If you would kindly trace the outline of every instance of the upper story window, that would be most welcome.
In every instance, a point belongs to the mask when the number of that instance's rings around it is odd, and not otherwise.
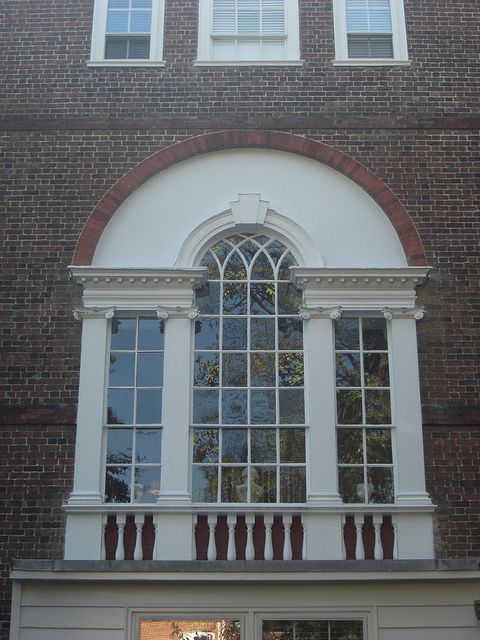
[[[298,10],[297,0],[206,0],[199,3],[199,40],[197,65],[204,62],[213,63],[278,63],[299,61]]]
[[[163,0],[96,0],[95,4],[92,36],[91,59],[90,64],[100,63],[107,65],[144,65],[161,63],[162,56],[164,4]]]
[[[298,314],[301,299],[289,279],[289,267],[297,263],[285,244],[262,235],[236,235],[216,243],[204,256],[201,265],[207,267],[209,275],[208,287],[200,291],[197,299],[200,316],[196,322],[193,391],[193,501],[200,502],[302,503],[306,500],[303,326]]]
[[[334,0],[336,63],[363,64],[392,64],[408,61],[403,0]]]

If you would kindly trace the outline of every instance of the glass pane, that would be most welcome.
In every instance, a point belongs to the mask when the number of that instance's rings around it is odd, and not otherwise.
[[[283,259],[280,266],[278,273],[278,280],[286,280],[290,281],[291,273],[289,267],[297,265],[296,261],[292,254],[288,252]]]
[[[362,424],[362,395],[361,390],[337,390],[337,424]]]
[[[247,283],[228,282],[224,282],[223,287],[223,313],[229,315],[243,315],[247,313]]]
[[[389,387],[389,371],[388,354],[385,353],[381,354],[371,354],[365,353],[364,358],[365,384],[368,386],[381,387]]]
[[[239,247],[239,251],[245,256],[247,264],[250,264],[256,254],[260,248],[257,244],[250,240],[244,241],[244,239]]]
[[[279,349],[303,349],[303,324],[302,320],[295,318],[278,318],[278,333]]]
[[[162,320],[147,318],[139,318],[139,327],[138,350],[163,350],[164,346],[164,321]]]
[[[273,315],[275,312],[275,286],[273,282],[269,283],[256,283],[250,285],[250,313],[253,315]]]
[[[216,429],[194,429],[193,436],[193,463],[209,463],[218,462],[219,446],[219,431]]]
[[[203,352],[195,354],[194,369],[194,386],[201,386],[214,387],[219,385],[219,357],[218,353]]]
[[[276,444],[276,429],[251,429],[251,461],[254,463],[277,463]]]
[[[250,356],[250,384],[255,387],[266,386],[271,387],[275,386],[276,377],[275,374],[275,353],[252,353]]]
[[[279,354],[279,386],[303,386],[304,382],[304,372],[303,353],[300,353],[283,353]]]
[[[107,454],[106,458],[107,464],[127,464],[131,462],[132,458],[133,433],[133,429],[108,429],[107,438]]]
[[[211,250],[218,258],[222,265],[225,259],[232,249],[232,246],[224,240],[222,240],[213,246]]]
[[[131,13],[130,28],[130,32],[137,33],[146,33],[150,32],[151,17],[151,13],[148,11],[136,11]]]
[[[337,429],[338,462],[341,464],[363,464],[364,460],[363,453],[363,429]]]
[[[129,38],[121,38],[117,37],[107,36],[105,43],[105,59],[128,59],[129,42]]]
[[[301,463],[305,462],[305,429],[280,429],[280,463]]]
[[[366,436],[367,458],[367,464],[392,464],[392,458],[391,433],[389,429],[366,429]]]
[[[219,349],[219,318],[203,318],[195,321],[195,349]]]
[[[192,500],[195,502],[204,502],[209,503],[217,501],[218,481],[217,468],[212,466],[208,467],[204,467],[194,466],[192,473]]]
[[[350,468],[339,468],[339,492],[344,503],[362,503],[366,502],[363,468]]]
[[[376,467],[378,468],[367,468],[368,486],[368,502],[373,503],[394,503],[393,480],[393,470],[389,468]]]
[[[223,318],[223,350],[245,350],[247,347],[247,318]]]
[[[108,9],[128,9],[129,7],[129,0],[108,0]]]
[[[161,423],[162,403],[162,390],[145,390],[137,390],[137,401],[136,424],[157,424]]]
[[[303,424],[305,420],[304,409],[304,389],[279,389],[279,396],[280,424]]]
[[[136,432],[136,450],[135,461],[138,463],[161,463],[161,429],[147,429],[143,430],[139,429]]]
[[[131,4],[132,8],[151,8],[152,2],[152,0],[131,0]]]
[[[388,390],[366,390],[365,393],[366,417],[366,422],[369,424],[391,424],[390,394]]]
[[[250,390],[250,402],[251,424],[274,424],[276,421],[275,390]]]
[[[135,376],[134,377],[135,367],[135,356],[134,352],[131,353],[113,352],[110,355],[109,382],[109,386],[134,386]]]
[[[246,463],[248,460],[248,454],[247,429],[224,429],[222,436],[222,462],[227,463]]]
[[[359,335],[359,322],[357,318],[342,318],[335,321],[335,346],[336,350],[359,350],[360,346]]]
[[[240,640],[240,622],[233,620],[191,620],[141,620],[139,640]]]
[[[119,319],[115,318],[112,320],[111,331],[111,350],[135,350],[136,323],[136,319]]]
[[[360,365],[360,353],[350,353],[346,354],[336,354],[336,384],[340,387],[346,386],[347,387],[357,387],[361,386]]]
[[[138,353],[137,358],[137,386],[142,387],[159,387],[163,385],[163,353]]]
[[[155,503],[160,493],[160,478],[161,468],[159,467],[135,467],[135,481],[133,485],[133,501],[137,503]]]
[[[381,318],[365,318],[362,320],[363,332],[363,346],[364,350],[388,350],[387,333],[387,327],[385,319]]]
[[[220,283],[216,282],[210,282],[205,286],[198,290],[196,294],[197,307],[200,314],[219,314],[220,310]]]
[[[329,621],[324,620],[302,621],[295,621],[295,638],[299,640],[330,640],[329,633]]]
[[[306,496],[305,467],[287,467],[280,469],[280,502],[287,503],[302,503],[306,501]]]
[[[209,251],[204,257],[200,263],[200,266],[208,267],[207,268],[208,279],[220,279],[219,268],[218,270],[218,265],[213,255]]]
[[[262,626],[262,640],[293,640],[293,621],[279,620],[275,620],[273,621],[263,621]]]
[[[278,283],[278,314],[297,314],[300,308],[302,299],[301,292],[298,291],[292,283]]]
[[[224,280],[245,280],[247,277],[247,273],[246,266],[242,258],[238,252],[234,252],[228,260],[225,266],[224,273]]]
[[[276,467],[252,467],[251,472],[251,502],[256,503],[272,503],[276,502]]]
[[[227,425],[238,424],[247,424],[247,389],[222,389],[222,423]]]
[[[193,422],[201,424],[218,424],[219,416],[219,392],[215,389],[210,389],[206,390],[202,389],[194,389],[193,394]]]
[[[107,20],[106,32],[111,33],[124,33],[128,32],[128,15],[129,15],[127,11],[117,11],[113,12],[109,12]]]
[[[108,399],[107,420],[108,424],[133,424],[134,391],[126,389],[110,389],[108,392]]]
[[[128,59],[148,59],[150,54],[150,36],[140,36],[142,37],[135,36],[135,37],[129,37]]]
[[[330,621],[330,631],[331,635],[329,640],[363,640],[363,625],[362,621]]]
[[[272,280],[274,277],[272,266],[267,256],[262,252],[257,258],[252,266],[251,275],[252,280]]]
[[[221,502],[246,502],[248,498],[247,493],[247,479],[248,475],[247,468],[243,467],[222,467],[222,475],[221,498]]]
[[[253,350],[275,350],[275,321],[273,318],[253,317],[250,321],[250,348]]]
[[[279,260],[286,250],[286,247],[282,243],[277,240],[275,240],[268,245],[267,250],[275,265]]]
[[[108,503],[129,503],[130,501],[131,468],[115,467],[107,467],[106,470],[105,495],[105,501]]]
[[[247,387],[247,353],[227,353],[223,355],[222,386],[227,387]]]

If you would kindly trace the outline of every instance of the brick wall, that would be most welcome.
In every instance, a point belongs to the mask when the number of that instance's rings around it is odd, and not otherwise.
[[[197,1],[166,0],[164,68],[88,68],[93,0],[0,1],[5,24],[2,61],[4,69],[0,113],[1,156],[3,169],[0,196],[4,204],[0,326],[1,369],[0,374],[0,431],[2,507],[1,546],[3,550],[2,579],[7,578],[9,558],[57,558],[62,556],[63,516],[59,508],[71,488],[80,330],[70,313],[80,296],[66,276],[78,237],[93,207],[118,178],[154,151],[194,135],[223,128],[280,129],[319,140],[355,158],[384,181],[402,201],[417,228],[434,271],[430,283],[419,292],[421,300],[429,314],[418,324],[428,488],[439,509],[437,516],[437,549],[440,556],[478,555],[479,369],[479,312],[478,79],[476,64],[480,15],[478,1],[405,0],[411,66],[403,67],[333,68],[334,50],[331,0],[300,0],[302,67],[195,68]],[[2,639],[7,637],[8,586],[0,599]]]

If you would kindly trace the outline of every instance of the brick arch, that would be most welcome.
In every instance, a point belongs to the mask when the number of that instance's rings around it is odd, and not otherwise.
[[[323,143],[288,133],[269,131],[251,131],[233,130],[206,134],[191,138],[160,150],[141,162],[118,180],[102,198],[89,217],[79,238],[73,258],[73,265],[90,265],[98,242],[108,222],[125,199],[137,188],[155,174],[175,164],[201,154],[233,148],[260,148],[295,153],[318,161],[340,172],[355,182],[374,199],[387,216],[395,229],[403,247],[407,261],[410,266],[423,266],[427,264],[424,248],[416,229],[404,206],[388,186],[368,169],[349,156]]]

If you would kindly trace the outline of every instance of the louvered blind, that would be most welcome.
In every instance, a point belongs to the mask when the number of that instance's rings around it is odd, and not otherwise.
[[[393,58],[392,20],[391,19],[390,0],[346,0],[348,52],[348,58]]]
[[[243,36],[258,36],[281,35],[285,34],[285,0],[213,0],[213,35]]]

